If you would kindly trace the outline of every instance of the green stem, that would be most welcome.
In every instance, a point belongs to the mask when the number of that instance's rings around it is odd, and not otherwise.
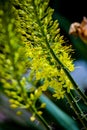
[[[77,116],[82,125],[84,126],[85,130],[87,130],[87,126],[86,128],[87,124],[87,119],[85,115],[77,103],[75,99],[71,93],[66,93],[66,95],[65,95],[69,103]]]
[[[34,107],[36,106],[32,106],[31,108],[32,110],[37,116],[40,120],[40,122],[41,120],[47,129],[48,130],[52,130],[52,127],[48,125],[48,124],[44,118],[39,114],[38,113],[36,108]]]

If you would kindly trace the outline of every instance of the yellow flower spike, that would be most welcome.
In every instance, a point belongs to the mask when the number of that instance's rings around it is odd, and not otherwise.
[[[1,78],[2,77],[6,77],[6,81],[2,83],[10,90],[9,87],[11,87],[11,91],[7,91],[7,95],[11,97],[10,104],[12,102],[11,107],[15,108],[19,106],[22,108],[28,108],[34,105],[35,101],[39,98],[43,91],[46,91],[49,86],[50,86],[54,89],[55,93],[55,97],[59,98],[63,98],[64,96],[63,86],[64,82],[66,84],[65,86],[68,92],[72,88],[66,86],[70,84],[69,83],[63,71],[59,70],[56,62],[50,53],[49,49],[46,44],[49,43],[49,45],[52,49],[56,56],[60,58],[64,65],[65,66],[71,70],[73,69],[72,62],[68,54],[68,49],[61,45],[64,41],[62,36],[60,36],[60,29],[58,28],[59,24],[57,20],[53,21],[52,19],[52,15],[54,11],[55,10],[48,7],[47,9],[48,3],[49,5],[49,0],[33,0],[22,1],[18,0],[10,0],[12,6],[13,6],[12,10],[10,11],[14,12],[15,22],[15,24],[13,18],[8,17],[8,16],[3,18],[5,19],[1,19],[0,24],[0,30],[4,33],[1,33],[0,39],[0,43],[6,47],[3,50],[5,56],[0,55],[0,66],[1,70],[0,70]],[[43,82],[36,90],[32,91],[27,91],[25,85],[26,87],[26,78],[21,76],[26,72],[26,57],[28,60],[28,66],[31,71],[30,72],[30,77],[28,77],[28,80],[32,81],[35,86],[38,80],[44,80]],[[18,5],[22,8],[18,10],[19,9],[13,8],[17,5]],[[10,79],[11,80],[11,84],[5,84],[7,83],[5,82]],[[43,108],[47,105],[43,103],[39,108]],[[31,118],[32,121],[36,120],[34,114]],[[39,116],[43,112],[39,111],[38,111]],[[18,35],[20,31],[21,37],[21,39]],[[16,29],[15,31],[14,27],[15,25]],[[8,32],[7,34],[6,30],[7,28]],[[35,14],[36,11],[38,15]],[[4,34],[3,38],[2,34]],[[6,39],[6,43],[5,41],[4,39]],[[4,70],[4,72],[1,71],[2,70]],[[29,96],[28,94],[27,92],[29,92]],[[4,20],[5,22],[2,21]],[[10,55],[5,55],[8,54]]]

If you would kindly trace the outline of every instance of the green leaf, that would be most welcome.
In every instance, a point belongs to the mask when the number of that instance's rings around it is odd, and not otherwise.
[[[59,108],[58,109],[58,105],[57,107],[49,98],[44,95],[43,94],[40,98],[41,103],[42,102],[45,102],[46,104],[46,109],[49,115],[50,114],[56,121],[56,123],[58,123],[66,130],[70,130],[68,129],[73,130],[79,130],[79,129],[75,121],[68,115]]]

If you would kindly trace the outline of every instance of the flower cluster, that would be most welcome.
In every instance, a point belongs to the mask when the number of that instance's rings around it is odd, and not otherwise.
[[[30,88],[34,88],[34,85],[30,86],[30,82],[29,84],[27,77],[26,78],[25,74],[27,71],[27,67],[28,59],[25,54],[24,43],[21,38],[21,35],[16,31],[15,26],[15,19],[11,17],[11,13],[9,16],[9,12],[6,11],[10,6],[7,1],[4,6],[2,3],[2,6],[0,8],[0,83],[2,84],[4,93],[9,97],[9,100],[11,108],[19,108],[17,107],[24,108],[30,108],[32,104],[34,108],[35,107],[35,103],[37,99],[38,99],[41,94],[40,90],[39,93],[37,88],[33,94],[31,90],[31,93],[29,94],[28,92],[32,89]],[[18,115],[21,112],[17,112]],[[28,88],[26,87],[27,85],[28,87]]]
[[[74,69],[73,61],[71,58],[70,52],[72,51],[71,46],[64,45],[65,43],[63,36],[60,35],[59,23],[56,19],[54,22],[52,16],[54,11],[52,8],[48,7],[49,3],[49,0],[30,0],[22,1],[14,0],[14,2],[12,2],[13,6],[13,9],[16,14],[17,17],[16,18],[19,24],[21,24],[17,27],[18,31],[22,34],[22,39],[24,40],[25,44],[25,48],[26,54],[29,59],[30,62],[31,76],[33,75],[35,77],[34,79],[38,82],[39,80],[43,80],[44,82],[39,87],[43,90],[41,91],[45,91],[49,88],[47,87],[53,87],[55,92],[54,96],[58,98],[62,98],[64,97],[65,89],[65,87],[68,93],[72,88],[73,88],[71,83],[70,82],[62,69],[55,60],[51,53],[50,52],[49,46],[62,63],[69,71],[73,71]]]
[[[52,95],[58,99],[63,98],[66,91],[68,92],[73,88],[72,85],[61,66],[60,66],[53,56],[54,54],[70,72],[74,70],[73,60],[71,58],[70,54],[71,50],[72,50],[70,46],[65,46],[64,40],[60,33],[59,25],[57,20],[53,21],[52,18],[53,12],[54,10],[49,7],[48,8],[49,2],[49,0],[21,0],[23,1],[17,0],[12,0],[14,1],[9,0],[9,2],[5,2],[1,7],[0,14],[0,80],[3,85],[4,89],[4,91],[10,98],[11,107],[14,108],[20,107],[23,108],[30,108],[31,111],[36,109],[35,106],[37,99],[41,96],[42,92],[46,91],[51,86],[54,90],[54,95]],[[37,89],[36,83],[37,85],[38,81],[42,81],[42,82]],[[29,69],[29,76],[25,77],[24,75]],[[36,114],[41,114],[41,112],[37,110]],[[6,12],[9,6],[10,10]],[[33,85],[29,85],[31,81]]]

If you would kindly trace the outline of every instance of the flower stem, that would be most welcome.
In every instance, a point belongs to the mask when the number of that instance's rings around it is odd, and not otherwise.
[[[66,93],[66,95],[65,95],[69,103],[77,116],[82,125],[84,126],[85,130],[87,130],[87,126],[86,128],[87,124],[87,120],[86,116],[81,109],[77,103],[77,102],[71,93],[70,91],[70,93]]]
[[[48,124],[44,118],[39,114],[38,113],[36,108],[34,107],[36,106],[32,106],[31,108],[32,110],[37,116],[40,120],[40,122],[41,120],[47,129],[48,130],[52,130],[52,127],[49,125]]]

